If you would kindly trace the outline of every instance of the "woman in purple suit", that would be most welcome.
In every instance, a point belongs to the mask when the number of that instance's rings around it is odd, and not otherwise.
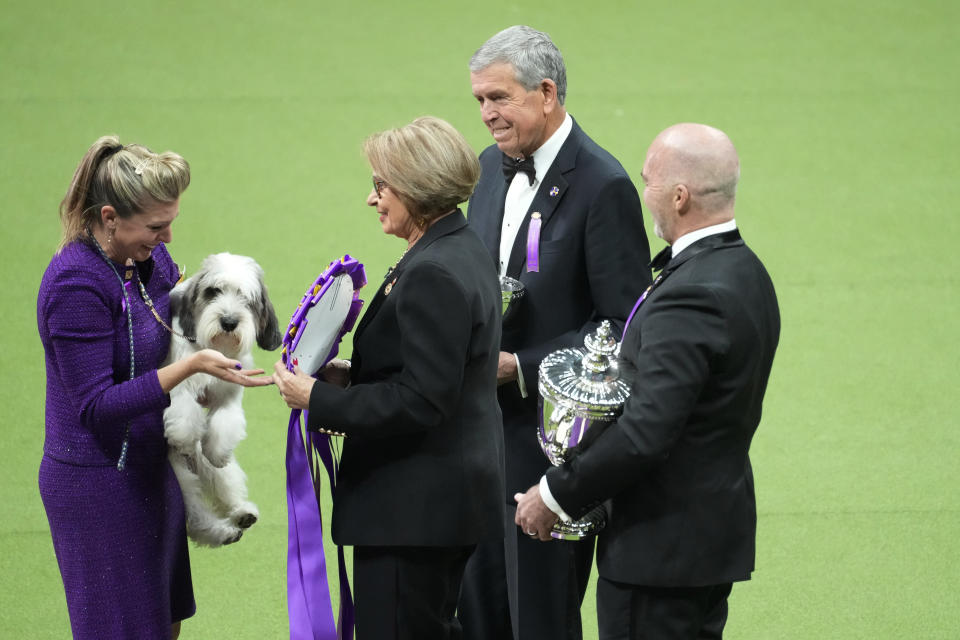
[[[269,384],[270,380],[247,377],[259,372],[238,370],[241,364],[212,350],[203,350],[186,359],[160,368],[170,344],[169,294],[180,275],[165,246],[172,239],[171,226],[179,211],[179,198],[191,180],[187,161],[173,152],[157,154],[137,144],[121,145],[117,137],[107,136],[96,141],[83,157],[60,208],[64,236],[43,277],[37,301],[38,326],[46,361],[46,408],[44,453],[39,470],[39,485],[66,594],[74,638],[177,638],[181,621],[195,612],[181,492],[167,458],[162,417],[172,388],[195,373],[204,373],[245,386]]]

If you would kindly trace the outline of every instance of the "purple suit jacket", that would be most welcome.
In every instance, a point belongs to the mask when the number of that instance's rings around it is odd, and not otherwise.
[[[169,294],[179,277],[178,270],[163,244],[154,249],[152,260],[139,264],[133,281],[127,287],[133,315],[135,378],[130,380],[128,321],[120,281],[94,247],[84,242],[74,242],[53,257],[42,279],[37,300],[38,329],[44,347],[47,377],[44,453],[63,462],[86,465],[116,465],[126,429],[130,423],[129,464],[167,456],[161,412],[169,405],[169,396],[161,390],[156,370],[167,354],[171,335],[155,320],[141,298],[135,279],[140,276],[160,315],[169,323]],[[114,264],[121,275],[125,275],[123,265]]]

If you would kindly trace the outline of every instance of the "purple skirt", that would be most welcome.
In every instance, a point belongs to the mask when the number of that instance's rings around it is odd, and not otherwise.
[[[123,638],[168,638],[171,624],[195,614],[182,495],[174,473],[165,457],[150,464],[128,464],[122,472],[112,467],[68,465],[44,454],[39,470],[39,488],[50,526],[54,548],[63,580],[74,638],[118,639]]]

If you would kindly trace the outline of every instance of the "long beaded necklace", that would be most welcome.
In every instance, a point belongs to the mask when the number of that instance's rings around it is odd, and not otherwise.
[[[164,321],[155,308],[151,298],[149,296],[142,281],[138,278],[137,282],[142,299],[158,323],[166,329],[170,333],[186,340],[192,343],[196,343],[197,339],[186,335],[175,330]]]
[[[126,283],[91,231],[87,229],[88,236],[101,257],[116,275],[120,283],[127,317],[128,335],[130,360],[129,373],[129,380],[133,380],[135,376],[135,358],[133,332],[132,310],[127,290]],[[129,444],[130,421],[128,421],[125,428],[125,432],[117,467],[118,471],[124,471]],[[132,276],[132,270],[128,270],[128,281]]]

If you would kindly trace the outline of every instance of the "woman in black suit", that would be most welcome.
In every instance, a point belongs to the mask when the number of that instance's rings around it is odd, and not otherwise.
[[[454,615],[464,566],[476,543],[502,538],[504,477],[502,422],[496,396],[496,377],[500,340],[501,299],[495,265],[457,206],[469,198],[480,174],[478,161],[464,138],[444,120],[424,116],[405,126],[372,135],[363,146],[373,172],[373,185],[366,204],[376,208],[384,232],[405,239],[407,247],[399,261],[390,269],[355,331],[351,368],[339,385],[336,380],[346,363],[329,364],[320,382],[301,372],[291,373],[278,362],[274,378],[288,407],[309,409],[309,429],[325,428],[345,433],[331,528],[335,543],[354,546],[354,583],[358,637],[368,640],[398,638],[458,638],[461,631]]]

